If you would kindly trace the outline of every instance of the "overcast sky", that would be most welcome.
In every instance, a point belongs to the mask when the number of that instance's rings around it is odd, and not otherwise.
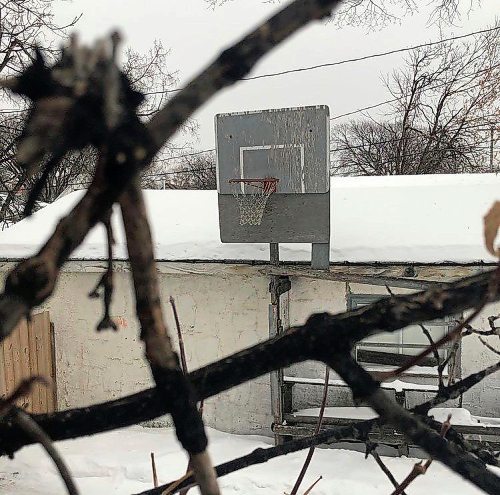
[[[136,50],[146,52],[156,39],[161,40],[166,48],[170,48],[169,69],[176,72],[180,87],[225,48],[279,8],[280,4],[254,0],[232,0],[212,11],[204,0],[57,0],[54,8],[58,21],[65,22],[75,15],[84,14],[76,27],[85,40],[92,40],[118,27],[125,38],[125,42]],[[220,93],[195,114],[199,127],[198,136],[192,145],[197,149],[214,148],[214,117],[215,113],[321,104],[329,105],[332,117],[386,100],[389,96],[382,82],[382,77],[402,65],[402,54],[397,54],[380,58],[281,76],[239,83],[232,88]],[[490,26],[500,13],[500,0],[482,0],[481,7],[458,20],[455,26],[447,27],[441,34],[436,26],[428,26],[428,12],[405,19],[399,24],[372,31],[362,28],[347,28],[339,29],[330,23],[316,23],[305,28],[284,44],[273,51],[253,70],[253,75],[336,61],[404,47],[479,30]],[[469,5],[470,0],[464,0],[463,5]]]

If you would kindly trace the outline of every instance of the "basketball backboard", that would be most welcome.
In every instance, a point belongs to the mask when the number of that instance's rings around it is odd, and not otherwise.
[[[258,111],[216,115],[216,124],[218,179],[218,190],[220,194],[233,194],[233,189],[228,180],[235,179],[273,177],[279,179],[276,194],[325,193],[329,191],[329,151],[328,147],[329,137],[329,112],[326,106]]]
[[[330,236],[329,111],[328,106],[312,106],[308,107],[221,114],[215,116],[217,161],[217,181],[219,196],[219,218],[222,242],[311,243],[328,244]],[[258,202],[263,209],[260,216],[252,217],[252,222],[247,221],[248,211]],[[271,184],[268,179],[275,179]]]

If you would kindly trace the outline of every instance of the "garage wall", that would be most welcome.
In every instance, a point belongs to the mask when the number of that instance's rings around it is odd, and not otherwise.
[[[120,397],[152,386],[148,368],[143,359],[142,346],[138,339],[139,328],[134,315],[135,304],[125,263],[117,263],[112,315],[121,321],[122,327],[119,332],[108,331],[97,333],[95,327],[102,313],[102,301],[85,297],[93,288],[102,273],[103,263],[75,262],[68,264],[61,276],[54,296],[40,310],[47,309],[55,326],[55,345],[59,409],[78,407]],[[159,263],[162,301],[175,342],[174,324],[168,300],[170,295],[175,296],[183,331],[189,368],[193,369],[266,339],[268,335],[268,277],[260,273],[257,267],[216,264]],[[240,433],[268,432],[272,421],[269,379],[267,375],[206,401],[204,414],[207,424],[221,430]],[[289,297],[289,321],[291,325],[302,324],[313,311],[343,312],[346,307],[346,283],[292,277],[292,287]],[[500,416],[498,397],[500,378],[498,374],[487,379],[464,397],[464,405],[474,414]],[[495,356],[483,346],[474,335],[464,340],[461,363],[464,376],[495,362]],[[286,373],[298,376],[324,377],[324,365],[308,362],[291,367]],[[317,405],[322,391],[296,387],[297,405],[301,407]],[[349,288],[352,292],[385,294],[385,288],[351,283]],[[477,324],[483,328],[487,327],[487,315],[500,313],[500,303],[488,308]],[[332,391],[329,403],[339,405],[339,400],[350,401],[348,392],[341,397]],[[10,265],[5,263],[0,269],[3,274]],[[498,344],[498,336],[490,340],[493,345]]]

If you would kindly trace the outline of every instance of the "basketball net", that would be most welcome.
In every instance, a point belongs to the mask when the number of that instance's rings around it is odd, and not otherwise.
[[[233,179],[228,182],[233,183],[233,195],[238,202],[240,217],[240,225],[254,225],[256,226],[261,224],[266,205],[271,194],[275,192],[278,180],[273,178],[267,178],[263,179]],[[241,184],[252,186],[255,190],[252,192],[246,192],[245,188],[241,189]]]

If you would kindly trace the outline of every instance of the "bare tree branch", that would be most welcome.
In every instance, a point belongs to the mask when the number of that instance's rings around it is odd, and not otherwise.
[[[206,449],[208,442],[192,390],[185,373],[180,369],[177,356],[173,349],[167,326],[162,313],[159,287],[150,229],[143,194],[137,182],[121,196],[120,202],[136,298],[136,312],[141,324],[141,338],[145,345],[145,353],[158,389],[164,396],[164,401],[171,403],[171,412],[178,439],[189,454],[190,463],[200,487],[201,493],[205,495],[219,495],[219,490],[214,470]]]
[[[323,395],[321,403],[317,422],[314,434],[318,434],[321,429],[326,403],[328,393],[329,381],[329,377],[330,375],[328,366],[325,370],[325,381],[323,391]],[[302,468],[294,485],[289,495],[296,495],[298,491],[309,466],[313,456],[315,450],[315,446],[311,446],[308,452]]]
[[[14,422],[29,436],[36,442],[41,444],[54,463],[59,472],[59,473],[65,484],[69,495],[77,495],[79,493],[68,469],[62,458],[55,448],[50,438],[28,414],[18,408],[14,408],[11,416]]]
[[[419,475],[425,475],[433,460],[434,459],[430,458],[423,465],[421,460],[420,462],[415,464],[411,472],[396,489],[391,495],[399,495],[404,494],[404,489],[408,487]],[[440,434],[442,438],[444,438],[451,425],[450,421],[451,419],[451,415],[449,415],[446,421],[442,425]]]
[[[389,469],[386,465],[382,460],[380,456],[376,451],[376,446],[368,444],[367,449],[369,449],[369,453],[375,460],[377,464],[381,469],[396,489],[400,486]],[[406,495],[404,490],[400,492],[402,495]]]
[[[452,443],[445,440],[439,435],[429,428],[420,420],[401,407],[380,389],[379,384],[348,354],[343,354],[325,358],[333,368],[351,388],[355,401],[366,401],[379,415],[383,421],[395,427],[417,445],[423,448],[433,458],[438,460],[466,479],[470,481],[487,493],[494,495],[500,491],[500,477],[485,468],[483,463],[473,456]]]

